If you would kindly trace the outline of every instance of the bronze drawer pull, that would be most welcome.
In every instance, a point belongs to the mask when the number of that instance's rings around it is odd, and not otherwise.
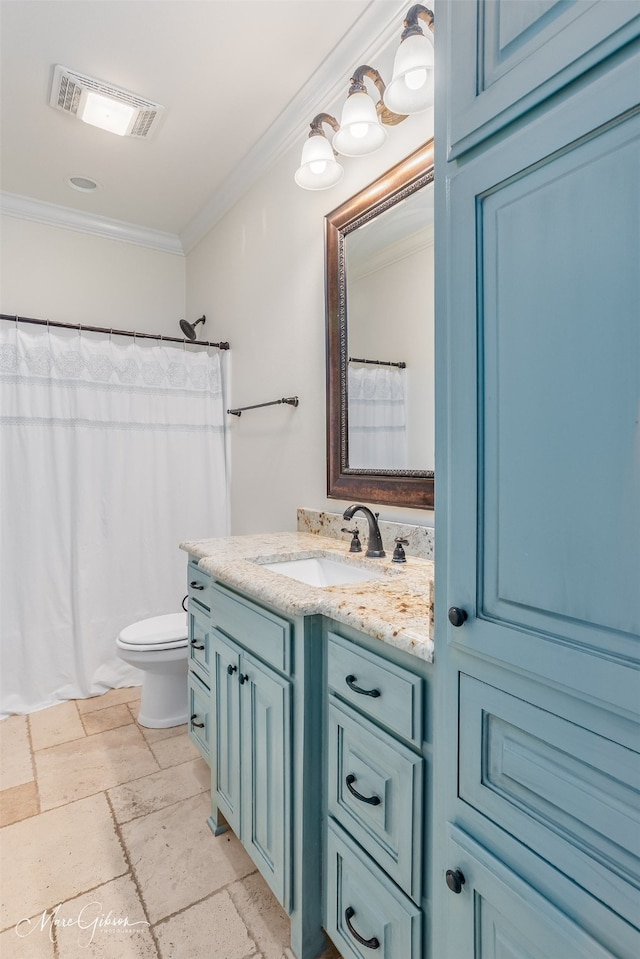
[[[204,590],[204,585],[198,584],[197,581],[191,581],[189,585],[191,589],[198,590]]]
[[[378,939],[375,936],[368,940],[364,939],[355,929],[349,920],[354,917],[355,911],[352,907],[348,907],[345,912],[345,920],[349,931],[355,940],[362,945],[371,949],[378,949],[380,944]]]
[[[373,698],[377,698],[381,695],[378,689],[365,690],[355,685],[357,677],[351,674],[346,677],[345,680],[350,689],[359,694],[369,696]]]
[[[378,796],[366,797],[359,793],[352,785],[356,780],[356,778],[352,773],[346,776],[346,785],[351,794],[360,801],[376,806],[380,804],[381,800]]]
[[[199,650],[204,650],[205,648],[204,644],[198,644],[196,639],[195,638],[191,640],[191,644],[192,648]]]
[[[192,715],[190,720],[192,727],[204,728],[205,724],[202,722],[195,722],[196,716],[197,718],[197,713],[196,713]]]

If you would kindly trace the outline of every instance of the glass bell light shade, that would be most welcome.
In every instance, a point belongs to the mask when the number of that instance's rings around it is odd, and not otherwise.
[[[342,166],[336,161],[332,147],[326,137],[318,134],[310,136],[305,142],[302,152],[301,164],[295,174],[295,181],[300,187],[310,190],[320,190],[329,188],[339,182],[344,172]]]
[[[380,124],[374,102],[366,92],[357,92],[350,95],[344,105],[342,113],[340,128],[333,138],[333,146],[338,153],[347,156],[363,156],[374,152],[381,148],[386,140],[387,132]]]
[[[383,98],[386,107],[394,113],[407,115],[424,111],[433,104],[433,86],[434,52],[433,43],[430,37],[424,34],[414,34],[402,41],[395,56],[392,80],[386,89]]]

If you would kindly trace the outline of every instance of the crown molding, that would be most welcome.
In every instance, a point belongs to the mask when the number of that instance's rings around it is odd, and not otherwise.
[[[318,112],[329,110],[335,103],[345,96],[352,71],[360,63],[375,63],[391,43],[398,43],[404,18],[408,9],[407,0],[372,0],[364,12],[264,134],[220,186],[210,200],[179,235],[186,254],[201,240],[250,187],[274,165],[299,141],[301,147],[308,132],[307,127]]]
[[[66,207],[3,191],[0,195],[0,210],[2,214],[95,236],[124,242],[176,255],[184,256],[184,250],[180,239],[177,235],[142,227],[122,221],[79,211]]]

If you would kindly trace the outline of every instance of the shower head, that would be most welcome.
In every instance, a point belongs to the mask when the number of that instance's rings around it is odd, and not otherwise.
[[[197,336],[195,327],[200,323],[204,324],[206,320],[206,316],[204,315],[192,324],[183,318],[179,322],[180,327],[185,337],[191,340],[195,340]]]

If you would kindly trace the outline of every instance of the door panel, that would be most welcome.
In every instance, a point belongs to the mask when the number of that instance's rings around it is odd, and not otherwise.
[[[213,710],[215,721],[212,764],[213,782],[216,790],[218,807],[235,833],[239,836],[241,827],[240,792],[240,724],[239,675],[240,657],[238,649],[214,631],[214,697]]]
[[[591,0],[490,0],[479,4],[469,0],[456,0],[448,13],[455,38],[454,54],[447,65],[445,79],[450,103],[448,133],[449,159],[456,156],[495,133],[555,93],[638,36],[640,19],[637,3],[626,0],[608,0],[604,3]],[[442,15],[436,11],[436,57],[444,47],[438,45]]]
[[[241,687],[242,711],[242,802],[243,814],[242,841],[249,848],[251,856],[285,909],[290,909],[291,763],[291,684],[245,653],[242,659],[241,668],[244,676],[248,677]]]
[[[547,125],[518,131],[498,149],[489,151],[449,183],[450,262],[465,261],[448,292],[451,314],[446,333],[451,375],[444,402],[450,402],[447,494],[454,505],[443,530],[451,546],[448,562],[449,591],[435,606],[463,605],[470,617],[462,629],[447,628],[450,643],[517,667],[628,716],[638,715],[639,687],[637,668],[640,658],[640,438],[638,420],[640,401],[640,228],[640,115],[638,107],[567,143],[566,135],[584,131],[592,108],[601,120],[608,99],[612,112],[627,103],[634,76],[625,66],[576,99],[553,110]],[[475,280],[465,267],[469,259],[477,265]],[[541,158],[541,147],[554,147]]]
[[[617,959],[616,955],[582,929],[546,898],[460,829],[450,826],[447,850],[451,871],[459,870],[465,880],[459,895],[449,891],[447,902],[447,928],[449,932],[446,956],[473,959]],[[626,950],[620,955],[630,959],[631,954]]]
[[[604,631],[625,634],[615,638],[621,654],[640,656],[636,641],[640,628],[640,429],[637,421],[640,392],[640,228],[640,116],[635,116],[560,152],[487,193],[478,204],[481,235],[478,260],[482,265],[484,293],[479,325],[482,395],[479,454],[484,466],[484,494],[481,518],[482,615],[512,624],[552,632],[562,638],[600,646]],[[608,504],[606,523],[590,520],[595,501]]]

